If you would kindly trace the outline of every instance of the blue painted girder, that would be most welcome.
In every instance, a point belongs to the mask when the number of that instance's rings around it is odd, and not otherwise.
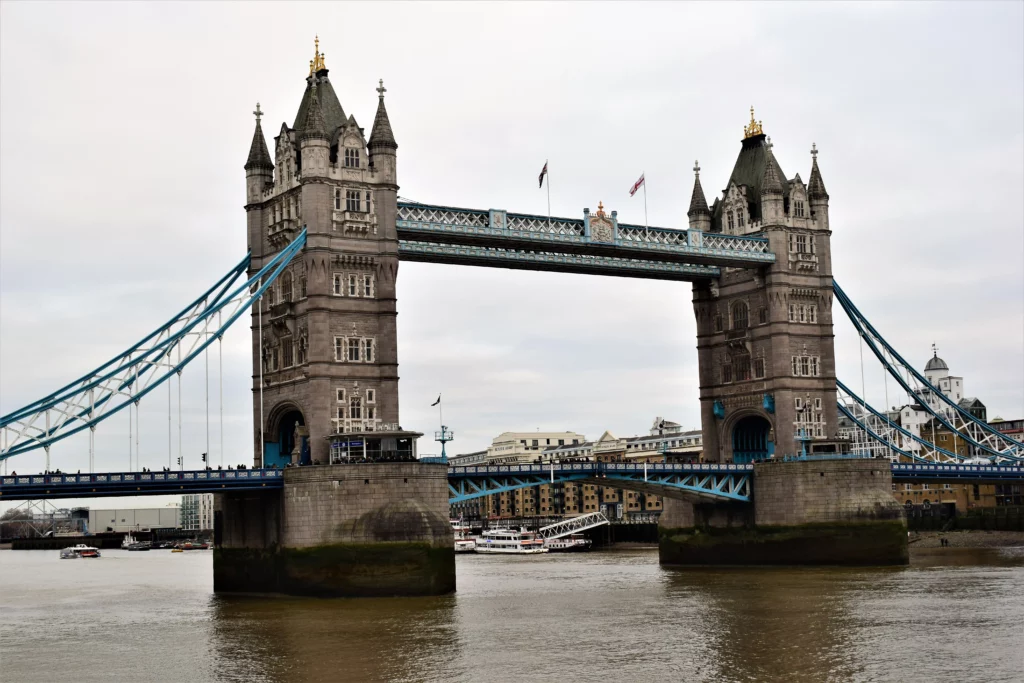
[[[589,462],[567,464],[452,467],[449,471],[450,504],[502,492],[547,484],[582,481],[614,487],[631,488],[642,484],[670,488],[717,499],[746,502],[751,499],[751,476],[754,465],[724,464],[668,464],[604,463]]]

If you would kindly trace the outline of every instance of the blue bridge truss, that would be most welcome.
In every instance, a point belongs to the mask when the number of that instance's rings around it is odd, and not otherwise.
[[[752,496],[753,464],[584,463],[449,467],[450,504],[503,492],[554,483],[579,483],[641,491],[669,497],[691,498],[695,496],[720,501],[750,502]],[[265,469],[44,475],[40,474],[0,476],[0,501],[228,492],[283,489],[286,469]],[[973,465],[894,463],[891,467],[894,482],[919,482],[938,481],[968,483],[1024,482],[1024,465]],[[340,474],[346,465],[334,465]]]

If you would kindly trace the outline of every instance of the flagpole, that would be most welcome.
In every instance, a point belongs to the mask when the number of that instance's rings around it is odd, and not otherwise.
[[[550,193],[550,171],[548,171],[546,175],[547,185],[547,202],[548,208],[549,228],[550,230],[551,224],[551,216]],[[548,166],[548,160],[545,161],[545,168],[549,167]]]
[[[649,238],[649,230],[647,210],[647,204],[646,181],[645,172],[643,172],[642,175],[644,179],[643,185],[644,189],[645,218],[645,230],[648,234],[648,240]]]

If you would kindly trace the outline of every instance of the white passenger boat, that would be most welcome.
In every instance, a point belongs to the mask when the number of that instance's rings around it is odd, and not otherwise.
[[[452,519],[451,523],[454,535],[454,549],[456,553],[468,553],[475,552],[476,548],[476,541],[469,535],[471,528],[463,524],[461,520],[456,520]]]
[[[101,557],[100,553],[98,549],[84,544],[78,544],[61,550],[60,557],[62,559],[93,558],[97,558]]]
[[[572,535],[562,537],[544,540],[544,547],[551,552],[578,552],[589,551],[593,542],[582,534],[570,534]]]
[[[481,553],[504,554],[532,554],[545,553],[549,550],[544,547],[544,539],[534,532],[530,532],[525,529],[491,529],[484,532],[476,541],[476,552]]]

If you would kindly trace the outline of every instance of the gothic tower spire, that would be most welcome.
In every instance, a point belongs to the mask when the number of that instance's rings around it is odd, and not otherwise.
[[[782,220],[784,212],[783,188],[772,151],[772,144],[769,136],[765,141],[765,165],[761,182],[761,207],[762,221],[766,224]]]
[[[395,140],[384,101],[385,90],[382,78],[377,89],[379,100],[370,138],[367,145],[370,158],[370,163],[373,168],[382,174],[387,182],[397,185],[396,152],[398,146]]]
[[[274,166],[269,153],[261,126],[260,119],[263,113],[258,102],[254,114],[256,118],[256,125],[247,160],[244,166],[247,182],[247,202],[251,204],[260,201],[265,187],[273,183],[273,174]]]
[[[829,196],[825,188],[818,165],[816,144],[812,143],[811,153],[812,157],[812,169],[808,187],[808,197],[810,204],[812,216],[822,229],[829,230]]]
[[[693,169],[695,176],[694,184],[688,213],[690,229],[703,231],[706,232],[710,230],[711,224],[711,215],[707,204],[705,195],[700,182],[699,172],[700,172],[699,162],[695,160],[695,165]]]

